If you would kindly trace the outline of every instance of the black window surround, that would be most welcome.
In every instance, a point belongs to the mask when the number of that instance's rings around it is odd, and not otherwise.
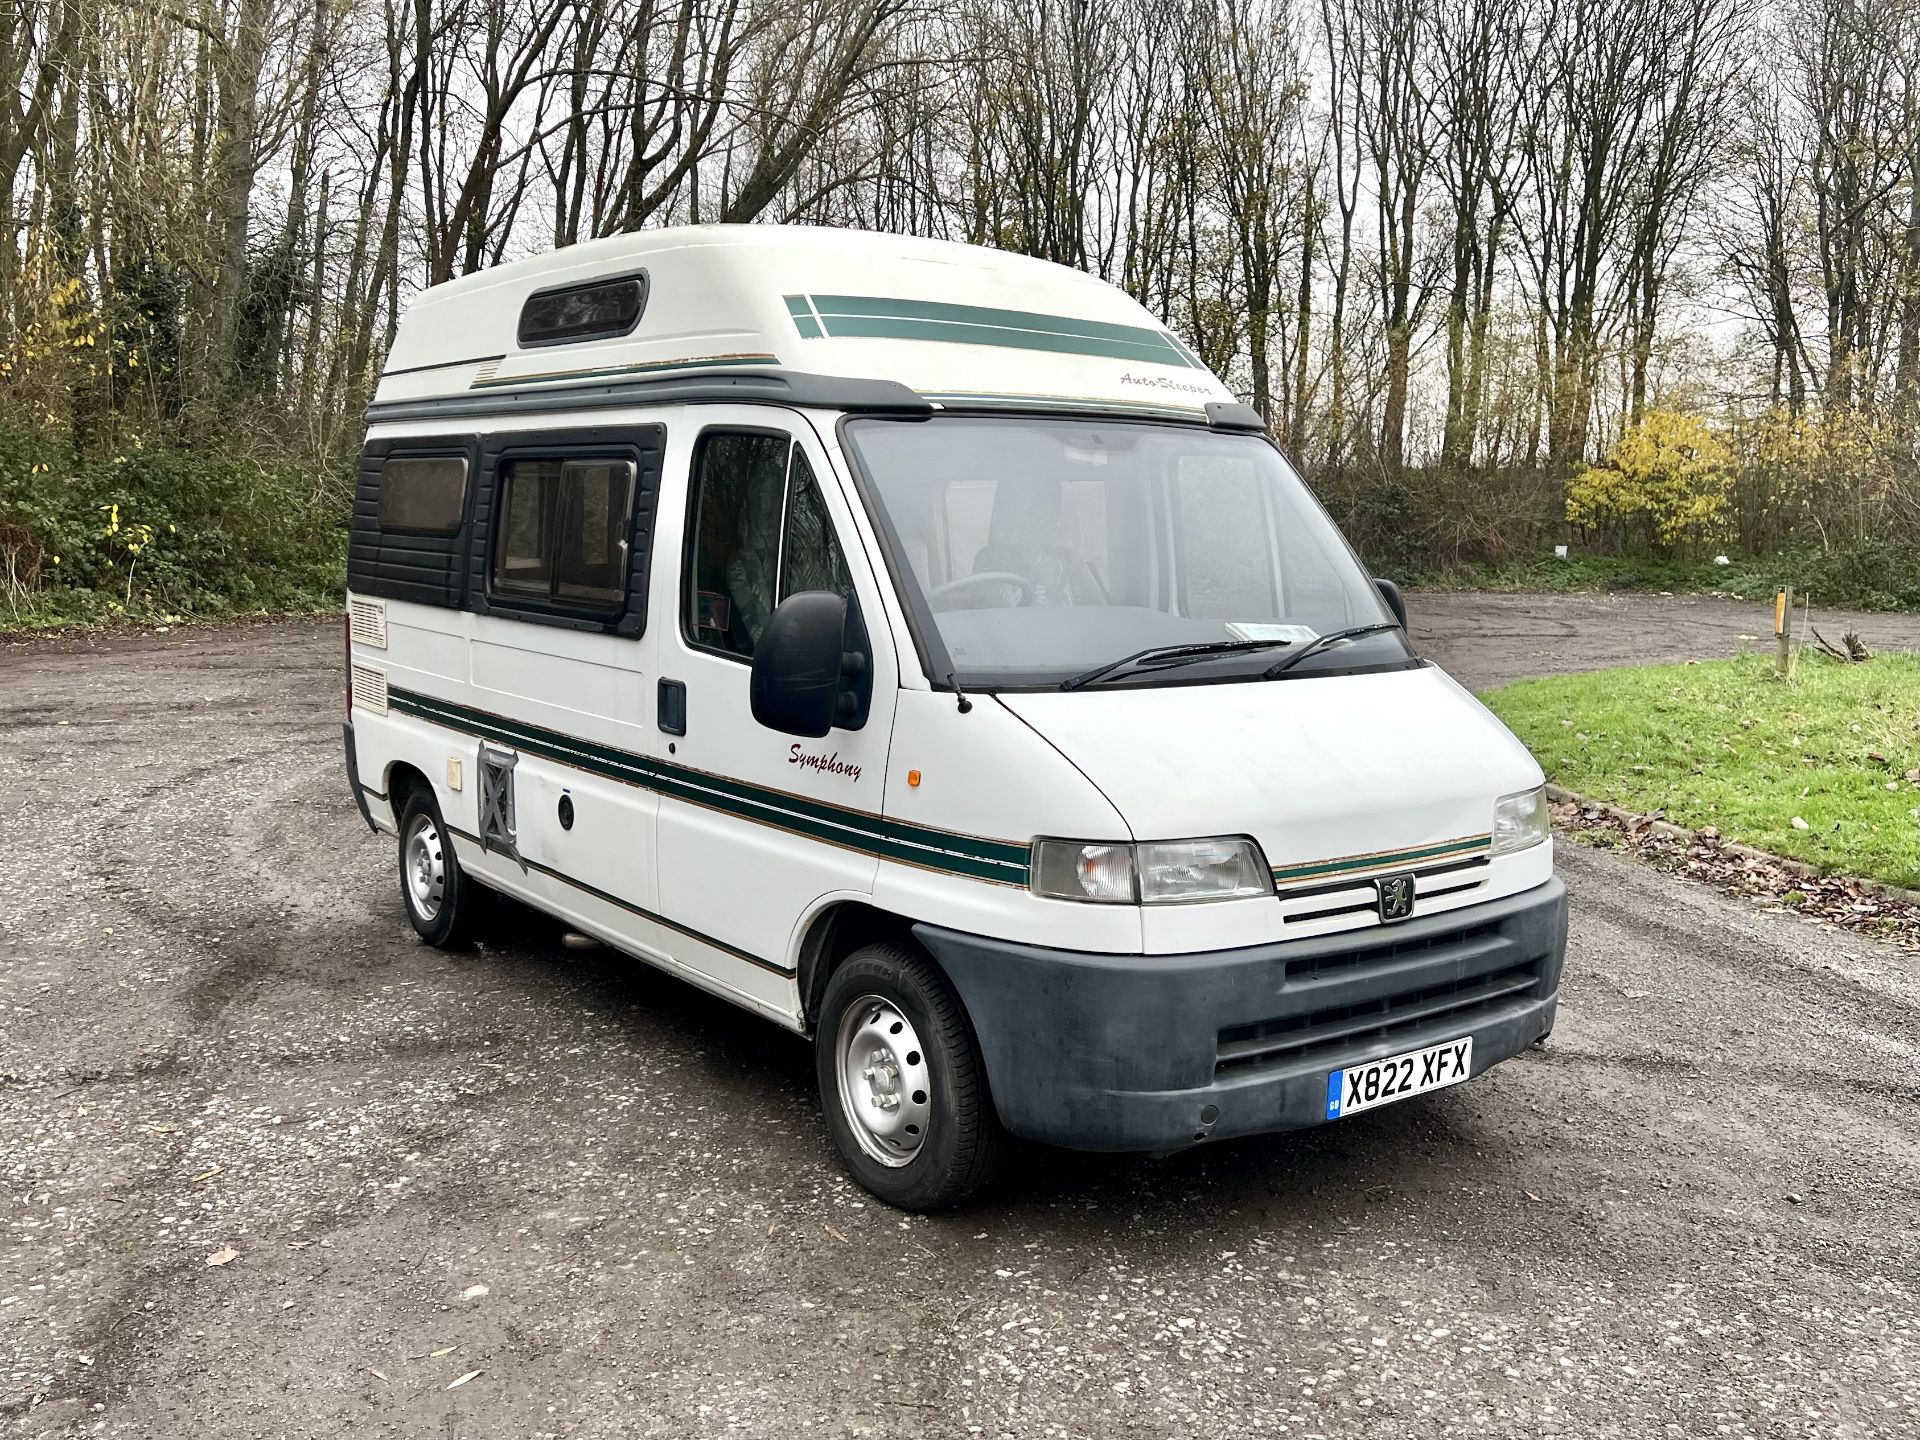
[[[469,608],[477,613],[634,638],[645,632],[652,547],[666,434],[664,425],[648,424],[520,433],[495,437],[482,444],[472,504],[473,520],[467,554]],[[496,590],[493,584],[493,558],[501,538],[494,523],[508,470],[517,461],[626,463],[632,466],[624,586],[621,601],[610,606]]]
[[[348,589],[355,594],[452,609],[463,608],[467,596],[466,536],[476,506],[478,441],[472,434],[371,440],[367,443],[358,462],[348,548]],[[387,463],[394,459],[458,460],[465,468],[459,523],[454,530],[421,530],[381,524],[382,477]]]

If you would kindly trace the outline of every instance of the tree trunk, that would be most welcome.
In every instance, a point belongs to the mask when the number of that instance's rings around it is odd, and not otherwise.
[[[217,419],[220,402],[233,381],[237,317],[246,286],[250,208],[258,161],[256,147],[258,90],[272,19],[272,0],[240,0],[234,30],[215,49],[216,117],[208,175],[209,281],[202,285],[190,396],[204,419]]]

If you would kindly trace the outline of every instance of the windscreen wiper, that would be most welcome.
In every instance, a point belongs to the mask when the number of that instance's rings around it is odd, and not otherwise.
[[[1378,622],[1349,628],[1320,635],[1296,652],[1285,657],[1263,672],[1262,679],[1271,679],[1284,673],[1306,658],[1325,649],[1332,644],[1370,634],[1401,628],[1397,622]]]
[[[1070,691],[1109,678],[1141,671],[1175,666],[1207,658],[1268,648],[1289,646],[1297,642],[1289,639],[1259,639],[1255,640],[1219,641],[1152,647],[1095,667],[1061,682],[1059,689]]]

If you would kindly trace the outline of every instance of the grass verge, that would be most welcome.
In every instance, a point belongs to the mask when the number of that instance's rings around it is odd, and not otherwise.
[[[1910,888],[1920,885],[1920,666],[1913,656],[1883,655],[1863,664],[1843,664],[1806,650],[1791,681],[1780,681],[1764,657],[1618,670],[1521,682],[1482,697],[1534,753],[1550,778],[1569,789],[1695,828],[1712,827],[1729,839],[1838,872]]]

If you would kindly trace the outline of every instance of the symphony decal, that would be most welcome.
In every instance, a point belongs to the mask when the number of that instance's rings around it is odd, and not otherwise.
[[[796,743],[790,747],[788,763],[825,775],[840,775],[857,783],[862,773],[859,765],[841,761],[837,752],[827,755],[806,752]]]

